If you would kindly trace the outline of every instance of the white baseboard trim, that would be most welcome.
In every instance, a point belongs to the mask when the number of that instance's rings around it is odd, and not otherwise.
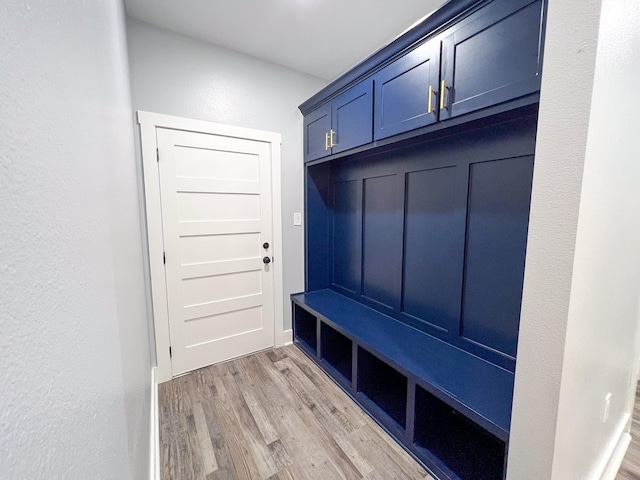
[[[150,445],[149,476],[150,480],[160,480],[160,460],[159,437],[159,425],[158,402],[158,385],[156,381],[156,373],[157,367],[153,367],[151,370],[151,391],[150,436]]]
[[[293,331],[294,330],[291,329],[283,331],[283,339],[284,345],[289,345],[293,343]]]
[[[621,418],[615,431],[600,460],[592,472],[589,478],[596,480],[614,480],[625,454],[631,438],[628,432],[628,426],[630,419],[630,414],[627,413]]]
[[[606,467],[602,475],[600,480],[614,480],[619,470],[632,438],[630,434],[625,431],[620,438]]]

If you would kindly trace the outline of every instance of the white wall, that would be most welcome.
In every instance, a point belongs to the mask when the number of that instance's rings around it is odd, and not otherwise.
[[[640,110],[640,5],[637,0],[603,0],[588,135],[587,140],[570,300],[552,478],[564,480],[598,478],[627,421],[629,391],[635,392],[635,335],[638,319],[638,297],[640,293],[640,133],[637,115]],[[607,393],[612,393],[609,420],[602,424],[604,398]]]
[[[134,153],[123,6],[117,1],[103,0],[65,2],[5,0],[0,4],[0,271],[0,386],[0,479],[141,479],[148,477],[150,367]]]
[[[303,251],[303,227],[293,227],[293,212],[303,212],[302,117],[296,107],[326,85],[326,81],[219,47],[196,40],[129,18],[127,22],[133,105],[135,110],[142,110],[282,133],[282,175],[283,259],[285,329],[291,328],[290,293],[304,290]]]
[[[636,0],[604,0],[600,24],[600,0],[550,0],[529,233],[509,456],[508,478],[516,480],[534,479],[585,480],[598,478],[625,423],[632,380],[640,287],[640,196],[640,161],[636,115],[640,107],[640,95],[637,86],[640,75],[640,14]],[[609,391],[613,394],[609,421],[601,423],[605,396]]]

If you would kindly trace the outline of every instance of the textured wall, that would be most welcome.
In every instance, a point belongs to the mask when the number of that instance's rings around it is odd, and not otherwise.
[[[133,19],[127,18],[133,105],[135,110],[142,110],[282,133],[282,191],[284,300],[285,329],[291,328],[290,293],[304,290],[303,254],[303,227],[293,227],[293,213],[303,210],[302,117],[296,106],[326,85],[323,80],[222,48],[167,31]]]
[[[636,0],[603,0],[596,60],[594,83],[585,159],[572,281],[552,478],[562,480],[597,479],[621,432],[629,412],[628,397],[635,392],[635,342],[638,319],[638,298],[640,291],[640,149],[637,116],[640,108],[640,3]],[[602,423],[604,399],[608,392],[612,394],[609,418],[606,423]]]
[[[598,480],[626,422],[635,385],[636,346],[640,284],[640,170],[637,119],[640,97],[637,86],[640,75],[640,5],[633,0],[550,1],[532,202],[509,458],[509,479]],[[606,393],[612,393],[609,419],[602,421]]]
[[[0,5],[0,278],[0,386],[0,476],[3,480],[46,479],[141,479],[148,476],[150,359],[148,350],[144,288],[123,6],[111,0],[54,2],[47,0],[4,0]]]
[[[551,478],[561,381],[574,259],[575,246],[591,101],[600,7],[600,0],[549,0],[535,162],[523,294],[509,451],[508,480],[547,480]]]

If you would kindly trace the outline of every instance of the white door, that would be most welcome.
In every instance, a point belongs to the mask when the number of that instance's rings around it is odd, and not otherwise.
[[[165,259],[166,286],[172,357],[172,370],[174,375],[274,346],[273,281],[270,263],[272,247],[271,178],[271,152],[269,143],[247,139],[158,128],[157,135],[159,176]]]

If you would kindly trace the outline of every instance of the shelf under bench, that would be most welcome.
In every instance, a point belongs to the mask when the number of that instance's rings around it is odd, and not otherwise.
[[[406,449],[438,478],[456,480],[500,480],[504,477],[514,378],[513,373],[457,348],[331,290],[326,289],[292,295],[294,336],[295,343]]]
[[[306,315],[310,313],[322,322],[354,342],[354,352],[358,346],[371,353],[407,377],[408,381],[414,383],[454,408],[486,430],[502,440],[507,442],[510,423],[514,378],[513,372],[508,371],[400,322],[329,289],[292,295],[292,301],[302,309],[297,315]],[[319,350],[321,324],[317,324],[317,332],[312,332],[308,322],[296,323],[296,339],[317,361],[322,362]],[[347,375],[344,384],[348,387],[351,383],[351,375]],[[341,350],[348,349],[343,344]]]

